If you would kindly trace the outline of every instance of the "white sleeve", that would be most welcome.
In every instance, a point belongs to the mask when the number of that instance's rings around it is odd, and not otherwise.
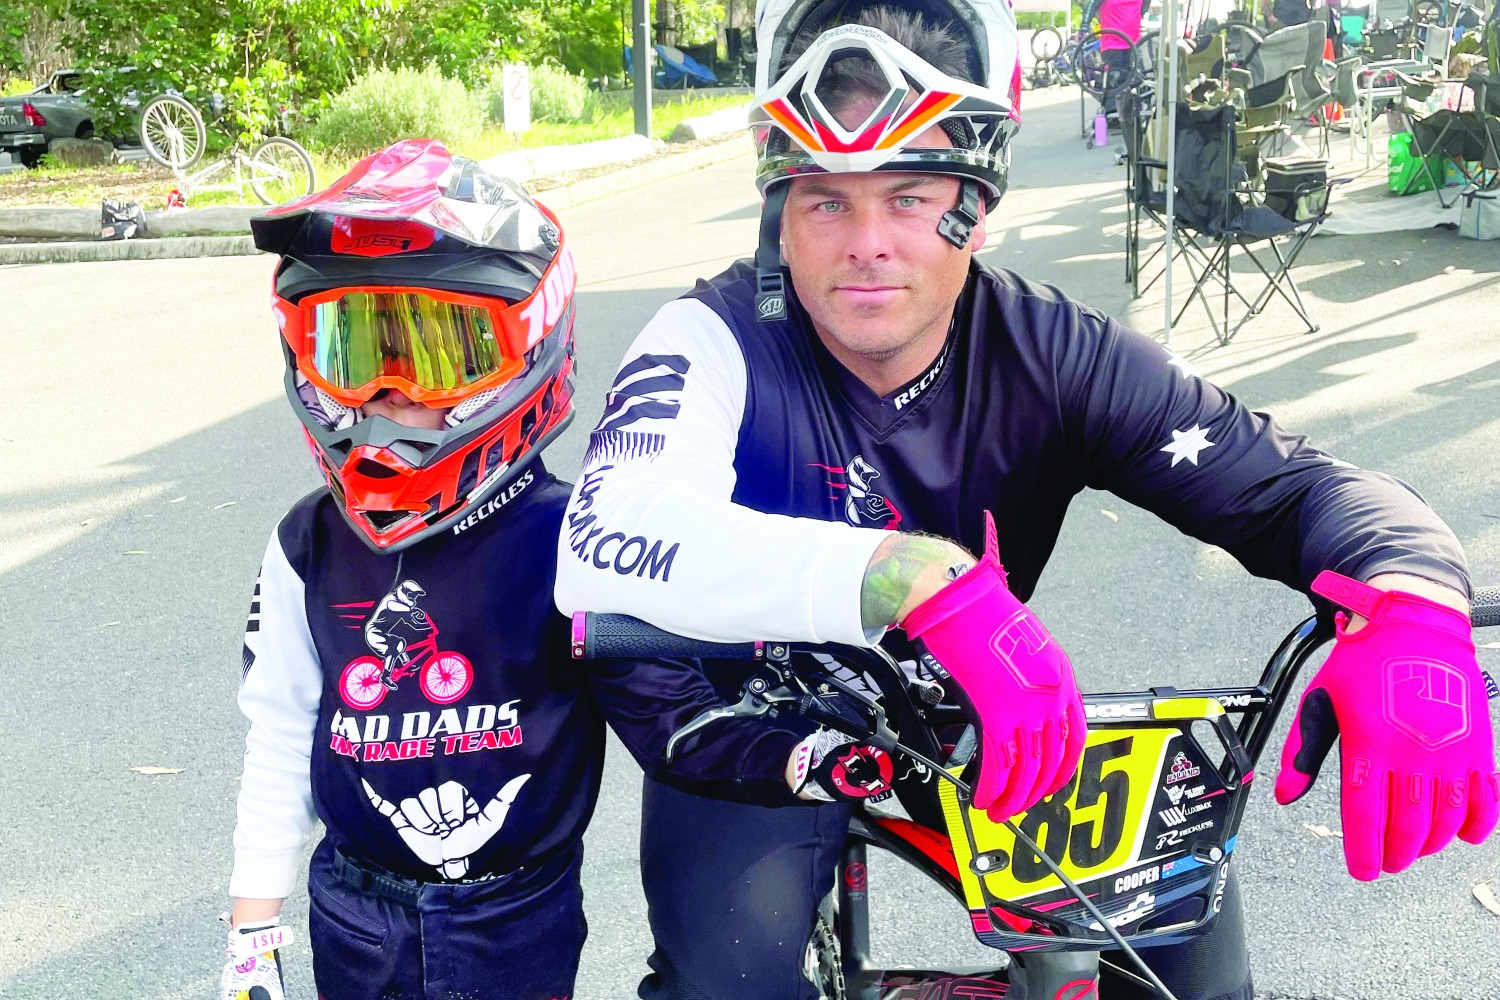
[[[758,639],[869,644],[880,638],[862,628],[860,601],[864,575],[874,550],[889,533],[836,522],[758,512],[730,501],[736,482],[734,462],[746,401],[746,365],[740,347],[722,319],[700,301],[680,299],[663,306],[634,342],[607,398],[604,414],[594,432],[561,530],[555,599],[564,614],[584,610],[630,614],[677,633],[720,642]]]
[[[250,626],[245,636],[246,664],[238,699],[240,710],[250,720],[234,835],[234,861],[229,890],[232,897],[285,898],[293,888],[297,866],[315,821],[309,771],[322,685],[322,673],[306,618],[303,582],[286,559],[277,534],[273,532],[259,575]]]

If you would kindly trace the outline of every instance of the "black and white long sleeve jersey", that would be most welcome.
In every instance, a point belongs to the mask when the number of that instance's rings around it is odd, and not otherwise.
[[[274,530],[261,567],[247,631],[239,704],[250,722],[235,832],[231,896],[278,899],[288,895],[315,817],[347,852],[395,873],[426,881],[466,880],[509,871],[571,846],[582,834],[597,799],[604,754],[603,717],[648,770],[667,781],[742,800],[773,804],[792,801],[782,773],[799,733],[750,720],[712,727],[690,743],[669,771],[659,758],[667,736],[699,713],[723,703],[694,662],[682,661],[608,661],[589,671],[570,659],[568,622],[553,605],[555,543],[570,490],[535,462],[475,516],[396,555],[372,553],[343,520],[329,491],[320,489],[295,505]]]
[[[781,322],[757,322],[753,265],[745,260],[661,309],[627,352],[591,441],[559,541],[558,607],[619,612],[701,639],[867,642],[858,607],[863,574],[886,529],[939,534],[981,551],[984,510],[993,510],[1011,587],[1028,599],[1053,548],[1069,501],[1086,486],[1106,490],[1157,514],[1187,534],[1225,548],[1253,573],[1303,589],[1322,568],[1365,579],[1384,570],[1410,573],[1468,592],[1464,555],[1454,536],[1416,494],[1398,480],[1336,460],[1202,378],[1162,346],[1048,287],[974,262],[945,347],[926,372],[887,396],[878,396],[828,355],[799,307]]]

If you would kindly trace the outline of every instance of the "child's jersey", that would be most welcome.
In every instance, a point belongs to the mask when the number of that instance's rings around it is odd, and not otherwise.
[[[470,880],[528,865],[577,843],[593,810],[602,771],[605,732],[588,673],[569,657],[568,622],[552,605],[555,541],[569,490],[537,462],[481,509],[446,532],[393,555],[374,554],[347,526],[327,489],[298,502],[275,529],[262,564],[246,635],[240,706],[251,722],[240,800],[231,895],[273,899],[287,895],[315,816],[347,852],[397,874],[427,881]],[[610,664],[593,684],[632,749],[651,761],[670,731],[719,700],[687,663]],[[732,726],[714,733],[729,742],[688,756],[689,778],[711,783],[757,781],[789,798],[780,774],[796,735],[759,726],[736,745]]]

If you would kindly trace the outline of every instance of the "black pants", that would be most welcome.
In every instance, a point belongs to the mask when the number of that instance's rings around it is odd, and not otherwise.
[[[639,993],[644,1000],[810,1000],[816,995],[800,971],[818,903],[829,893],[849,821],[850,807],[840,804],[773,809],[703,798],[649,780],[645,781],[641,854],[642,877],[656,949],[648,961],[654,972],[643,980]],[[1237,882],[1229,878],[1221,912],[1206,935],[1190,943],[1140,951],[1174,994],[1199,1000],[1251,1000],[1252,993]],[[968,922],[955,910],[954,933],[967,933]],[[1134,970],[1117,955],[1105,956]]]
[[[579,875],[582,849],[488,881],[466,884],[426,883],[381,876],[371,880],[335,858],[335,847],[326,838],[315,851],[309,868],[309,927],[316,987],[321,1000],[443,1000],[562,1000],[571,996],[586,932]]]

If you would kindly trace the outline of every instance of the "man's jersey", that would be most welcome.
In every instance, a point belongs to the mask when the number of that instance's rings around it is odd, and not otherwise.
[[[743,261],[660,310],[627,353],[592,439],[559,543],[558,607],[622,612],[701,639],[866,642],[858,603],[866,564],[887,530],[929,532],[981,550],[984,510],[993,510],[1011,588],[1028,599],[1054,546],[1069,501],[1085,487],[1108,490],[1207,542],[1224,547],[1252,572],[1303,589],[1325,567],[1362,579],[1383,571],[1409,572],[1467,592],[1463,553],[1450,531],[1411,490],[1393,478],[1338,461],[1248,409],[1158,344],[1056,291],[975,262],[944,347],[926,370],[894,392],[879,397],[828,354],[800,308],[778,323],[756,321],[754,267]]]
[[[554,547],[569,490],[535,463],[472,517],[395,555],[373,553],[351,529],[326,489],[298,502],[272,534],[260,571],[246,635],[240,707],[251,723],[239,804],[231,895],[259,898],[286,897],[315,816],[347,853],[393,872],[426,881],[459,881],[514,869],[573,846],[583,833],[598,794],[604,749],[601,708],[649,772],[687,787],[711,786],[742,800],[777,803],[791,799],[781,771],[799,733],[770,729],[757,720],[713,728],[687,746],[670,773],[664,772],[660,750],[670,733],[704,710],[723,704],[693,663],[666,661],[608,661],[586,668],[570,659],[568,622],[553,606]]]

